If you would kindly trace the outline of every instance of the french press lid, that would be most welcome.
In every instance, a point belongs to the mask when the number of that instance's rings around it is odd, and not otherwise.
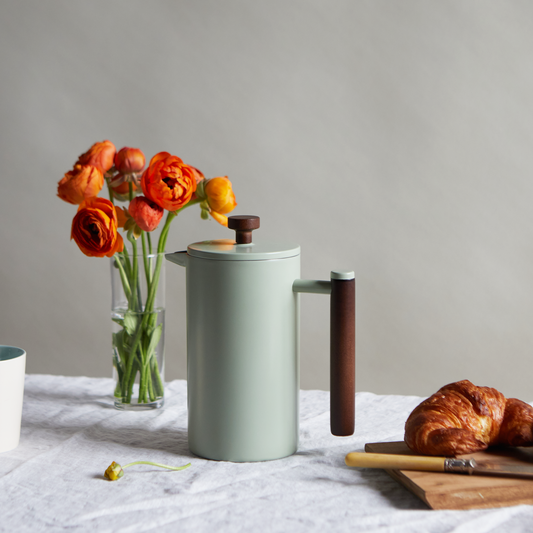
[[[282,242],[252,242],[252,231],[260,227],[260,220],[258,216],[248,215],[228,216],[228,228],[236,231],[235,240],[227,239],[210,240],[194,243],[188,246],[187,252],[189,256],[215,260],[225,260],[229,261],[242,260],[248,261],[255,260],[283,259],[298,256],[300,252],[300,246],[294,243]]]

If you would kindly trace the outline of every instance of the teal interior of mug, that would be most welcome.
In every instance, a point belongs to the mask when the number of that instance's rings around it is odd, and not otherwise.
[[[0,345],[0,361],[4,361],[16,358],[21,356],[26,352],[22,349],[17,347],[10,346]]]

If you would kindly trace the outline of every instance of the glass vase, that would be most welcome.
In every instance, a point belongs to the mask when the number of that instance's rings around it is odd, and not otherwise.
[[[112,323],[112,342],[113,374],[115,381],[114,400],[115,408],[123,410],[145,410],[161,408],[164,403],[164,348],[165,326],[165,266],[164,253],[138,253],[136,249],[129,250],[125,247],[123,252],[115,254],[111,259],[112,305],[111,315]]]

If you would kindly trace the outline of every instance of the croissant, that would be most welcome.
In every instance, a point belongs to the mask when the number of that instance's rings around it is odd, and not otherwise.
[[[411,450],[419,454],[431,455],[454,456],[483,450],[492,445],[533,446],[533,407],[523,401],[513,398],[506,399],[504,395],[495,389],[487,387],[477,387],[467,380],[462,380],[445,386],[415,408],[408,418],[405,425],[405,441]]]

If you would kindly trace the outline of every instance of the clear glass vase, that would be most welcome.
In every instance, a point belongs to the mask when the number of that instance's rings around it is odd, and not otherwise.
[[[113,375],[115,380],[114,402],[116,409],[127,410],[146,410],[161,408],[164,402],[164,348],[165,326],[165,266],[164,253],[154,254],[140,254],[135,250],[129,250],[125,247],[123,252],[115,254],[111,259],[112,305],[111,316],[113,329],[112,336]]]

